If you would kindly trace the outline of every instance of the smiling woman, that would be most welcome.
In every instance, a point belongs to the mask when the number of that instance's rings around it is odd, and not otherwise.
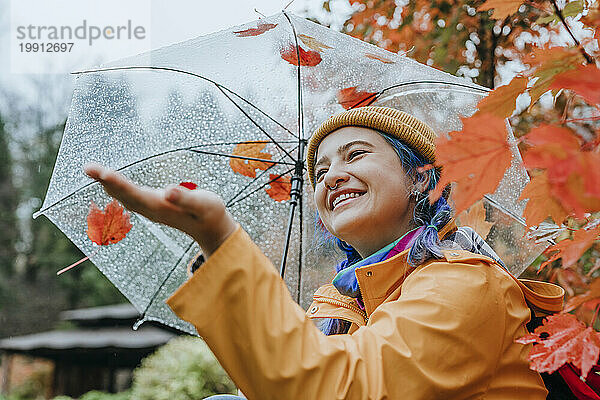
[[[207,260],[167,302],[179,317],[193,324],[243,393],[250,399],[544,399],[547,392],[539,374],[528,368],[528,347],[514,342],[526,333],[529,317],[560,310],[563,290],[548,283],[537,292],[512,276],[492,249],[469,227],[456,227],[446,200],[448,193],[430,205],[427,195],[439,178],[439,169],[425,166],[435,164],[435,132],[412,116],[387,107],[362,107],[329,118],[315,133],[308,144],[307,167],[321,221],[345,252],[347,258],[337,265],[334,280],[318,289],[306,314],[293,300],[273,266],[231,216],[215,193],[178,187],[156,190],[137,187],[121,176],[98,166],[88,167],[87,172],[130,209],[189,233],[202,247]],[[317,329],[310,319],[327,319],[323,333]]]

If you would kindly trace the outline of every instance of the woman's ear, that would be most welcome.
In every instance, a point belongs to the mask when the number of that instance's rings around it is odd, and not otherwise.
[[[424,172],[417,172],[417,178],[415,182],[414,181],[415,187],[420,193],[422,193],[426,192],[429,187],[430,181],[430,174],[428,174]]]

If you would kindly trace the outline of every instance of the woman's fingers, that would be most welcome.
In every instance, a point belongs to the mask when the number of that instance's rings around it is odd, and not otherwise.
[[[170,226],[188,233],[201,245],[206,257],[213,252],[236,228],[237,224],[226,210],[222,199],[216,194],[212,192],[198,189],[192,190],[176,185],[170,185],[165,189],[155,189],[137,185],[126,178],[121,174],[103,167],[97,164],[88,164],[84,168],[86,174],[101,183],[108,194],[122,202],[127,209],[143,215],[150,219]]]
[[[165,201],[163,191],[139,186],[130,181],[122,175],[114,171],[105,168],[97,164],[88,164],[83,168],[87,175],[101,183],[108,194],[122,202],[127,209],[141,214],[151,219],[171,224],[164,219],[169,219],[167,213],[180,212],[173,204]],[[160,208],[167,208],[162,210]]]

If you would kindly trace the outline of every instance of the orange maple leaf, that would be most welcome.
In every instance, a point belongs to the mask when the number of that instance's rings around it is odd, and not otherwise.
[[[306,35],[301,34],[297,36],[299,37],[304,44],[312,50],[319,52],[321,52],[326,49],[331,49],[332,47],[325,44],[319,41],[313,37]]]
[[[283,176],[279,176],[275,174],[270,174],[270,188],[265,189],[268,195],[274,200],[279,202],[288,200],[290,199],[291,183],[291,178]]]
[[[356,86],[350,87],[339,90],[337,94],[337,100],[340,105],[346,110],[350,109],[369,105],[375,98],[376,92],[369,92],[357,90]]]
[[[94,202],[91,203],[89,212],[87,218],[88,227],[87,232],[88,237],[95,243],[101,245],[113,244],[122,240],[131,229],[132,225],[130,221],[130,214],[115,200],[114,200],[106,206],[104,211],[99,208]]]
[[[552,47],[554,48],[535,48],[523,58],[523,62],[530,65],[531,69],[527,72],[530,77],[537,78],[534,84],[528,89],[531,99],[531,103],[530,108],[541,96],[541,95],[548,91],[556,75],[575,68],[584,61],[583,57],[577,48]]]
[[[456,188],[453,192],[452,198],[455,204],[455,210],[458,215],[484,195],[495,191],[506,170],[510,165],[512,154],[507,139],[506,123],[504,119],[490,114],[478,113],[468,118],[461,118],[463,123],[463,130],[449,133],[450,138],[440,137],[436,140],[436,164],[443,166],[441,177],[436,187],[430,194],[430,201],[438,200],[447,184],[456,181]]]
[[[376,54],[368,53],[364,55],[366,56],[365,57],[375,60],[377,60],[387,64],[391,64],[395,63],[395,61]]]
[[[464,226],[468,226],[472,228],[478,234],[485,240],[491,229],[494,225],[494,223],[486,221],[486,211],[482,200],[479,200],[474,204],[462,213],[459,217],[460,224]]]
[[[488,10],[493,9],[492,18],[497,19],[503,19],[517,12],[520,6],[524,0],[487,0],[482,5],[477,8],[477,11],[484,11]]]
[[[553,219],[555,223],[560,225],[569,214],[569,212],[554,197],[551,193],[551,187],[548,181],[546,170],[541,173],[532,177],[531,181],[527,184],[521,194],[519,200],[529,199],[524,211],[524,217],[528,226],[537,226],[549,216]]]
[[[297,47],[294,45],[289,45],[289,46],[280,50],[280,54],[282,59],[293,65],[298,66],[298,53],[299,51],[300,59],[300,66],[315,66],[319,64],[322,60],[321,55],[316,51],[309,50],[305,50],[298,46],[298,52],[297,51]]]
[[[593,229],[587,230],[581,229],[574,232],[573,239],[565,239],[550,247],[545,251],[550,252],[556,251],[557,252],[540,266],[540,270],[550,263],[562,257],[562,264],[563,268],[567,268],[574,264],[594,242],[600,234],[600,226]]]
[[[524,164],[528,169],[543,168],[547,173],[547,179],[552,197],[570,214],[581,217],[587,212],[592,212],[600,210],[600,153],[580,151],[581,144],[578,138],[567,128],[545,125],[540,125],[525,136],[526,141],[534,146],[527,150],[523,158]],[[556,224],[562,222],[555,220]]]
[[[516,340],[517,343],[526,344],[535,343],[529,354],[530,368],[536,371],[552,373],[565,364],[570,362],[580,369],[582,379],[586,378],[593,365],[597,363],[600,352],[600,334],[591,327],[587,327],[571,314],[565,314],[561,313],[547,317],[543,324],[535,329],[534,333],[526,335]]]
[[[230,158],[230,166],[233,171],[242,175],[255,178],[256,176],[256,169],[265,170],[274,164],[265,160],[271,160],[272,155],[261,151],[264,149],[267,143],[266,141],[253,141],[251,142],[245,142],[237,144],[232,153],[232,155],[259,159],[260,160],[250,160],[235,158]]]
[[[275,24],[258,23],[257,27],[255,28],[250,28],[245,30],[232,32],[235,34],[239,37],[246,37],[257,36],[264,33],[265,32],[274,28],[278,25],[276,24]]]
[[[587,65],[579,65],[576,69],[563,72],[555,76],[549,88],[552,89],[567,89],[576,93],[585,99],[589,104],[596,104],[600,103],[600,70],[593,64]]]
[[[508,85],[500,86],[492,91],[478,103],[479,112],[492,114],[504,118],[511,116],[516,106],[516,100],[518,96],[526,90],[527,86],[528,78],[524,77],[514,77]]]
[[[566,313],[571,311],[583,304],[591,301],[600,298],[600,278],[596,278],[589,286],[589,289],[584,293],[580,295],[569,298],[563,310]]]

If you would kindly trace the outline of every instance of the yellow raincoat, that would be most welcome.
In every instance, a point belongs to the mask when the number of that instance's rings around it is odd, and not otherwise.
[[[238,228],[167,302],[179,317],[193,324],[237,385],[248,399],[272,400],[386,399],[401,400],[424,399],[545,399],[547,392],[539,374],[529,369],[526,358],[531,347],[514,343],[515,339],[526,334],[525,324],[530,320],[530,305],[534,310],[557,311],[561,309],[563,292],[560,287],[542,282],[520,282],[488,257],[463,251],[447,251],[444,259],[432,260],[414,269],[407,264],[405,251],[387,260],[360,268],[356,272],[366,312],[357,307],[355,300],[341,295],[330,285],[319,288],[307,313],[292,299],[286,286],[269,260],[242,229]],[[312,323],[311,318],[343,318],[353,323],[349,334],[326,336]],[[440,232],[440,238],[453,227],[449,225]]]

